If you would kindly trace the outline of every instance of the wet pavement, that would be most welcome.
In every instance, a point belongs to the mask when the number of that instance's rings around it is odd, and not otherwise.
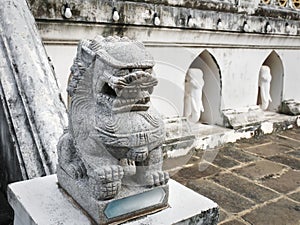
[[[300,225],[300,129],[294,129],[270,135],[262,136],[247,140],[243,140],[233,144],[228,144],[223,147],[204,151],[198,150],[182,168],[176,172],[172,171],[173,175],[172,178],[201,194],[213,200],[219,204],[220,208],[220,225]],[[0,225],[8,225],[12,224],[12,212],[9,208],[2,193],[0,193]]]
[[[270,135],[267,135],[252,139],[239,141],[233,144],[228,144],[223,147],[204,151],[198,150],[184,166],[171,177],[174,179],[197,192],[213,200],[219,204],[220,208],[220,225],[300,225],[300,129],[293,129]]]

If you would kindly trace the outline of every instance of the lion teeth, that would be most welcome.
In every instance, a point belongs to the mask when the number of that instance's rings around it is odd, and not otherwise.
[[[107,83],[109,87],[110,86],[111,88],[115,88],[112,86],[115,86],[111,83],[109,82]]]
[[[114,88],[116,89],[114,89],[117,96],[120,97],[122,94],[124,89]]]
[[[148,93],[151,94],[152,94],[154,89],[155,88],[151,87],[149,88],[148,89]]]

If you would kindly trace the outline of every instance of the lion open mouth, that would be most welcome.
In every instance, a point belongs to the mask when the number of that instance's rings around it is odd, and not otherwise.
[[[105,75],[108,79],[107,80],[102,87],[99,96],[101,102],[106,102],[112,105],[112,111],[115,112],[141,111],[146,111],[150,106],[150,95],[153,91],[153,87],[157,85],[158,82],[156,78],[151,75],[152,70],[148,68],[144,69],[122,69],[114,76],[106,73]]]

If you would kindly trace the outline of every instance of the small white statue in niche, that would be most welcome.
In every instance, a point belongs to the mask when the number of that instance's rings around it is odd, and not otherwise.
[[[184,107],[184,116],[188,118],[188,121],[195,123],[196,123],[200,120],[201,114],[204,110],[203,104],[202,101],[202,90],[204,85],[203,74],[202,70],[197,68],[190,68],[187,73],[185,80],[185,86]]]
[[[260,90],[261,106],[260,106],[262,110],[266,110],[268,108],[269,104],[269,102],[273,102],[272,101],[270,94],[270,84],[272,79],[271,72],[270,68],[268,66],[264,65],[263,65],[260,70],[259,75],[259,84]]]

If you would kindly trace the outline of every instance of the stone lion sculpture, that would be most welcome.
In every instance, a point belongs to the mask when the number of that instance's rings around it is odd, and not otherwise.
[[[141,43],[127,38],[111,37],[106,38],[98,37],[93,40],[84,40],[79,44],[77,54],[71,69],[71,76],[68,87],[68,93],[70,98],[69,107],[69,127],[65,131],[58,144],[58,155],[59,159],[58,174],[59,182],[69,182],[69,185],[73,185],[72,180],[79,180],[88,187],[93,197],[98,200],[105,200],[113,198],[119,193],[122,185],[129,183],[149,187],[164,185],[168,182],[169,176],[167,172],[162,171],[162,153],[161,146],[164,140],[164,127],[162,119],[150,105],[150,95],[153,91],[153,87],[157,85],[157,80],[152,74],[154,63],[152,58]],[[59,177],[60,170],[70,177],[71,182]]]

